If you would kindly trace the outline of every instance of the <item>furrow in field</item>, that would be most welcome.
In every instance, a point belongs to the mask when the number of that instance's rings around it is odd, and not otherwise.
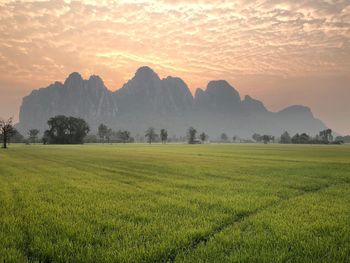
[[[279,200],[258,208],[251,211],[244,212],[237,214],[218,225],[213,227],[210,232],[204,235],[197,237],[193,239],[188,243],[183,246],[173,249],[170,253],[165,259],[161,260],[155,260],[157,263],[158,261],[165,262],[175,262],[178,255],[182,252],[186,254],[190,253],[197,249],[198,245],[205,244],[212,238],[227,228],[239,223],[248,218],[263,211],[271,208],[281,204],[281,203],[286,202],[290,200],[307,194],[316,192],[321,191],[328,188],[337,185],[335,184],[331,185],[327,185],[316,188],[305,190],[302,193],[294,195],[290,197],[282,198]]]

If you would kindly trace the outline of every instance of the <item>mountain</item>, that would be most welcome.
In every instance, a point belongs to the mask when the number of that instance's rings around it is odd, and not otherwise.
[[[19,116],[19,128],[22,132],[30,129],[37,128],[42,131],[47,128],[46,122],[51,117],[57,115],[79,116],[87,120],[93,128],[101,122],[109,122],[117,116],[117,108],[115,99],[113,97],[113,93],[106,88],[101,78],[97,76],[92,76],[87,80],[83,80],[80,74],[75,72],[69,75],[63,84],[60,82],[56,82],[47,87],[32,91],[30,95],[23,98]]]
[[[268,111],[262,102],[254,99],[248,95],[247,94],[242,102],[242,105],[243,109],[246,113],[255,114],[264,114],[268,113]]]
[[[134,77],[125,84],[115,94],[116,101],[119,106],[121,112],[129,113],[141,113],[143,112],[168,114],[177,113],[184,113],[192,108],[193,98],[189,89],[185,83],[179,78],[168,77],[161,80],[157,74],[151,69],[147,67],[143,67],[138,69]]]
[[[326,127],[321,121],[315,118],[308,107],[296,105],[288,107],[278,112],[272,112],[267,109],[262,102],[247,95],[242,100],[238,91],[225,80],[210,81],[205,89],[197,89],[194,98],[184,80],[176,77],[169,77],[162,79],[149,67],[141,67],[136,72],[132,79],[125,83],[122,88],[114,92],[108,90],[99,76],[91,76],[88,80],[84,80],[79,73],[71,73],[64,83],[56,82],[47,87],[32,91],[29,95],[23,98],[17,127],[20,131],[26,133],[29,129],[37,128],[42,131],[47,128],[47,120],[51,117],[60,114],[85,118],[94,133],[99,124],[103,123],[114,129],[127,129],[136,134],[143,134],[148,127],[152,126],[158,129],[165,128],[173,135],[184,135],[189,126],[194,126],[200,131],[204,131],[213,137],[217,137],[220,133],[224,132],[231,136],[236,135],[249,138],[254,132],[279,135],[284,131],[288,131],[293,134],[297,132],[306,132],[310,134],[315,134]]]

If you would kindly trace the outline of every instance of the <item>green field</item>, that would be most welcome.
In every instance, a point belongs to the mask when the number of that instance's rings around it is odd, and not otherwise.
[[[0,262],[224,262],[350,262],[350,146],[240,145],[133,145],[82,145],[76,146],[10,145],[9,150],[0,150]]]

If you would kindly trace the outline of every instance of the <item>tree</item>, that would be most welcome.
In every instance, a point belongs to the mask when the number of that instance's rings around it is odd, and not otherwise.
[[[44,145],[48,144],[50,139],[50,134],[49,130],[46,130],[44,133],[43,138],[42,136],[42,141]]]
[[[104,142],[106,136],[108,131],[108,127],[105,125],[101,123],[98,128],[98,135],[100,138],[101,142]]]
[[[106,132],[105,137],[108,143],[110,142],[110,139],[113,134],[113,133],[112,129],[108,128]]]
[[[10,139],[12,141],[10,142],[16,143],[23,143],[25,140],[23,135],[19,133],[16,129],[14,129]],[[9,142],[11,141],[7,141]]]
[[[307,144],[311,142],[310,137],[310,136],[305,133],[300,134],[300,136],[297,132],[297,134],[293,136],[291,140],[293,144]]]
[[[133,139],[130,132],[126,130],[122,131],[123,130],[120,130],[116,132],[117,141],[124,143],[127,143],[132,141]]]
[[[291,137],[287,131],[286,131],[281,135],[280,142],[282,144],[290,144],[292,141]]]
[[[166,143],[167,142],[168,134],[167,130],[165,129],[161,129],[160,132],[160,136],[162,143]]]
[[[264,143],[265,144],[269,143],[269,142],[274,140],[274,137],[269,135],[263,135],[261,138],[261,139]]]
[[[155,132],[155,129],[153,127],[149,127],[151,128],[148,128],[145,134],[146,139],[147,137],[147,142],[150,144],[156,139],[157,135]]]
[[[292,137],[291,142],[294,144],[299,144],[300,142],[300,136],[298,133],[296,134]]]
[[[310,136],[308,134],[304,133],[302,133],[299,138],[299,143],[304,144],[306,144],[310,143]]]
[[[48,143],[59,144],[79,144],[83,143],[83,139],[85,138],[89,131],[89,127],[85,120],[80,118],[71,117],[67,117],[62,115],[58,115],[49,119],[48,123],[49,129],[45,131],[44,136],[48,139]]]
[[[126,130],[122,131],[120,133],[120,138],[124,144],[125,143],[130,142],[131,136],[130,132]]]
[[[207,139],[209,137],[203,132],[199,135],[201,141],[202,141],[203,144]]]
[[[227,137],[226,133],[222,133],[220,137],[220,138],[222,142],[227,142],[228,140],[228,135]]]
[[[1,138],[3,142],[2,148],[6,149],[7,147],[7,145],[11,137],[15,134],[16,130],[14,128],[12,123],[13,121],[12,117],[7,120],[0,120],[0,132]]]
[[[32,143],[36,143],[38,137],[39,131],[38,129],[31,129],[31,131],[30,129],[28,133],[29,137],[29,141]]]
[[[196,140],[196,134],[197,132],[195,128],[191,127],[190,127],[187,132],[187,136],[188,144],[194,144]]]
[[[319,134],[320,139],[325,143],[329,143],[333,141],[332,129],[331,131],[331,129],[328,129],[321,131]]]
[[[254,133],[252,137],[253,139],[254,140],[257,142],[261,142],[262,140],[262,136],[259,134],[255,133],[255,135]]]
[[[350,136],[348,135],[346,136],[337,136],[335,139],[336,142],[349,143],[350,143]]]

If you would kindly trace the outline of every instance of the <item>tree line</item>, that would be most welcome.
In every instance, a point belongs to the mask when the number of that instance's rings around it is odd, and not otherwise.
[[[98,126],[97,134],[88,134],[90,130],[89,126],[85,120],[81,118],[69,117],[63,115],[59,115],[49,119],[47,123],[49,128],[43,132],[42,138],[39,138],[40,131],[37,129],[30,129],[26,140],[14,127],[12,118],[5,120],[0,120],[0,138],[2,142],[2,148],[7,148],[7,143],[14,142],[36,143],[41,142],[44,144],[81,144],[85,142],[92,143],[134,143],[135,139],[128,130],[122,130],[114,131],[106,125],[102,123]],[[240,139],[236,136],[229,138],[226,133],[222,133],[218,139],[211,141],[224,143],[233,142],[271,143],[292,144],[335,144],[350,143],[350,136],[340,137],[339,136],[334,139],[331,128],[319,132],[319,134],[313,137],[305,133],[298,133],[292,136],[286,131],[278,138],[274,136],[265,134],[263,135],[256,133],[252,135],[252,140]],[[144,136],[136,135],[137,141],[142,142],[144,137],[146,143],[151,144],[155,142],[160,142],[164,144],[170,141],[172,142],[176,141],[180,142],[187,141],[188,144],[201,144],[207,142],[209,137],[204,131],[199,134],[194,127],[189,127],[184,137],[177,138],[175,137],[169,138],[167,130],[163,128],[158,131],[154,127],[150,127],[145,131]]]
[[[292,136],[286,131],[282,134],[277,142],[281,143],[282,144],[341,144],[345,143],[344,138],[339,136],[334,139],[331,129],[326,129],[321,131],[320,130],[319,134],[313,137],[309,135],[306,133],[297,133],[293,136]],[[274,136],[268,135],[264,135],[254,134],[252,137],[254,141],[259,142],[269,143],[270,142],[275,142],[276,138]]]
[[[130,132],[126,130],[122,130],[114,131],[105,124],[100,124],[98,128],[97,136],[93,135],[90,136],[89,141],[92,142],[108,143],[112,142],[117,143],[127,143],[134,142],[135,138],[131,136]],[[169,139],[168,132],[167,130],[163,128],[158,131],[153,127],[149,127],[144,134],[145,142],[151,144],[157,142],[165,144],[170,140],[175,142],[176,138]],[[189,143],[195,143],[195,137],[196,131],[192,128],[190,128],[188,133],[189,139]],[[206,135],[205,135],[200,138],[206,138]],[[138,135],[138,141],[141,141]],[[182,141],[182,139],[179,140]],[[191,136],[192,133],[192,138]]]
[[[24,136],[19,133],[13,126],[13,119],[11,118],[7,120],[0,120],[0,138],[2,142],[2,148],[7,148],[8,143],[13,142],[24,142],[27,144],[32,143],[36,143],[40,141],[45,144],[81,144],[86,136],[90,130],[88,125],[85,120],[80,118],[70,117],[59,115],[49,119],[48,122],[49,129],[43,132],[43,137],[39,140],[38,136],[40,132],[38,129],[30,129],[28,132],[28,139],[24,139]]]
[[[9,142],[25,142],[26,144],[42,142],[44,144],[81,144],[85,142],[91,142],[108,143],[112,142],[121,143],[131,143],[135,141],[134,137],[131,136],[131,132],[127,130],[122,130],[114,131],[105,124],[100,124],[97,133],[98,141],[95,135],[87,136],[90,131],[89,126],[85,120],[81,118],[69,117],[63,115],[59,115],[49,119],[47,123],[48,125],[48,129],[44,131],[42,138],[39,138],[40,131],[37,129],[30,129],[28,132],[28,137],[26,140],[14,127],[12,118],[8,119],[7,121],[3,120],[0,121],[0,138],[2,142],[2,147],[6,149]],[[157,133],[156,128],[150,127],[145,132],[144,137],[149,144],[156,142],[160,142],[164,144],[169,141],[167,130],[163,128]],[[198,140],[196,136],[197,132],[193,127],[189,127],[186,137],[189,144],[203,143],[209,138],[203,131],[200,135]],[[171,141],[182,141],[186,138],[181,137],[182,138],[172,138]]]

